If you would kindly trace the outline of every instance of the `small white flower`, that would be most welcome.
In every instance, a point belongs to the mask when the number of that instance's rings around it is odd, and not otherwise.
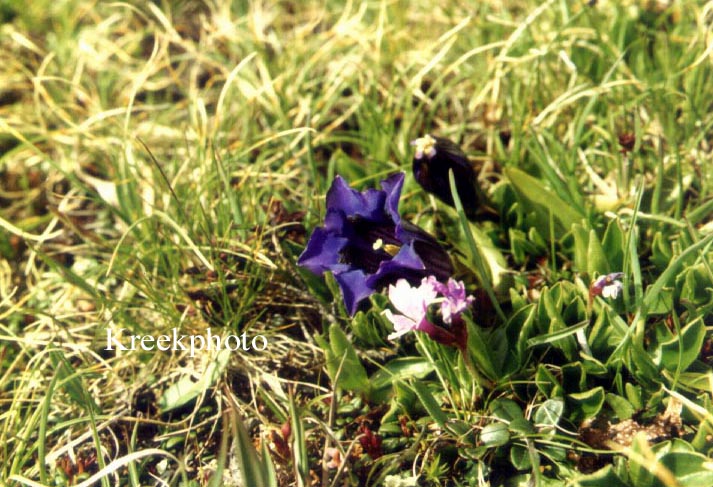
[[[616,299],[623,287],[622,283],[619,281],[613,281],[610,285],[605,285],[602,289],[602,297],[607,298]]]
[[[410,144],[416,148],[415,159],[419,159],[423,158],[424,154],[430,159],[436,155],[436,148],[435,148],[437,141],[433,137],[428,134],[420,138],[413,140]]]
[[[623,273],[619,272],[615,272],[601,276],[593,282],[590,288],[590,296],[594,297],[600,295],[604,298],[616,299],[621,291],[623,290],[623,285],[620,279],[623,277]]]

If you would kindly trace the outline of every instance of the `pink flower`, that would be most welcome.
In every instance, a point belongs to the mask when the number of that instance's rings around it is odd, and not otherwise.
[[[434,332],[435,326],[427,320],[428,307],[436,301],[437,292],[431,280],[436,278],[423,278],[421,285],[413,289],[405,279],[399,279],[396,284],[389,286],[388,295],[391,302],[398,311],[403,314],[397,315],[386,309],[383,314],[394,324],[395,332],[388,336],[388,340],[393,340],[411,331],[423,331],[430,334]]]
[[[394,333],[389,335],[387,339],[394,340],[411,331],[420,331],[426,333],[434,340],[440,343],[448,345],[462,346],[465,339],[465,330],[460,319],[460,315],[475,299],[471,296],[466,296],[464,283],[449,279],[448,284],[442,284],[433,275],[423,278],[419,287],[413,287],[404,279],[399,279],[395,285],[389,285],[388,295],[392,304],[402,314],[395,314],[390,310],[385,310],[384,314],[394,325]],[[448,329],[434,324],[428,320],[428,311],[429,305],[440,303],[441,316],[445,325],[453,325]]]
[[[326,456],[330,460],[324,465],[329,469],[334,469],[339,468],[342,462],[341,454],[339,449],[335,448],[327,448],[326,452]]]
[[[465,286],[462,282],[458,282],[450,277],[446,285],[437,281],[433,275],[427,278],[432,282],[434,287],[444,298],[441,302],[441,312],[443,320],[446,324],[452,324],[454,319],[458,319],[461,313],[467,309],[474,301],[474,296],[466,296]]]

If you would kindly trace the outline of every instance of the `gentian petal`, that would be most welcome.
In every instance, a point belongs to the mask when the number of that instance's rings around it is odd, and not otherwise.
[[[453,273],[453,266],[449,255],[436,239],[419,227],[404,220],[396,228],[396,236],[399,241],[412,245],[416,253],[419,257],[429,275],[434,275],[438,279],[444,280],[450,277]]]
[[[330,271],[337,272],[346,270],[348,266],[344,264],[340,264],[340,252],[347,243],[349,239],[339,237],[318,227],[314,231],[305,249],[300,256],[297,264],[308,269],[313,273],[321,276],[326,271]]]
[[[347,236],[343,234],[347,233],[348,225],[345,214],[341,211],[333,209],[332,210],[328,210],[325,216],[325,222],[324,229],[328,231],[340,235]]]
[[[339,285],[341,290],[346,308],[349,314],[353,316],[357,310],[359,302],[371,295],[374,291],[374,288],[368,285],[366,275],[362,270],[351,270],[346,272],[336,273],[334,275],[335,279]]]
[[[405,177],[405,173],[398,173],[393,175],[381,182],[382,188],[386,194],[385,210],[392,219],[394,224],[398,225],[400,222],[400,216],[398,212],[398,205]]]
[[[328,210],[337,210],[343,212],[347,217],[354,216],[360,216],[370,220],[378,221],[384,219],[384,206],[385,196],[384,192],[374,189],[370,189],[363,193],[351,188],[342,177],[337,175],[334,180],[327,194],[326,201]]]
[[[401,247],[398,252],[392,259],[381,262],[377,271],[372,275],[368,277],[368,285],[376,289],[382,283],[389,282],[393,282],[394,278],[411,278],[412,281],[415,274],[420,279],[423,275],[422,271],[424,271],[425,267],[421,259],[415,251],[413,244],[406,244]]]

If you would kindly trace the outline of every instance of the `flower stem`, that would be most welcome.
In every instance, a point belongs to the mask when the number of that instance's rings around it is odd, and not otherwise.
[[[468,371],[470,372],[476,383],[481,389],[493,389],[495,384],[490,380],[483,375],[476,367],[471,358],[466,346],[459,346],[458,348],[461,353],[462,358],[465,365]]]

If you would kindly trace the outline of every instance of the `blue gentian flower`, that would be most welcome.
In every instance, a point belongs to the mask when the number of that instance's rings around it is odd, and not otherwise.
[[[423,277],[433,275],[442,280],[448,279],[453,271],[449,256],[434,238],[421,229],[401,219],[397,209],[404,180],[404,173],[398,173],[381,182],[381,190],[371,189],[361,192],[350,188],[343,178],[336,176],[327,194],[326,202],[327,208],[324,225],[315,229],[298,261],[299,265],[318,275],[328,271],[332,272],[341,290],[346,308],[352,316],[357,310],[359,303],[376,291],[402,278],[413,284],[419,283]]]

